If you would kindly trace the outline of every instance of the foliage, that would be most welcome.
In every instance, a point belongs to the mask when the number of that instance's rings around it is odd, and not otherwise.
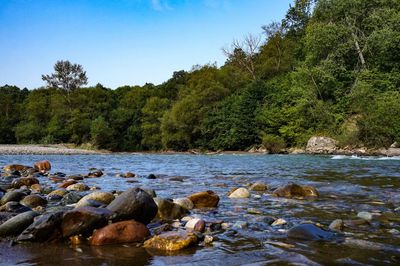
[[[159,85],[149,83],[142,86],[125,86],[112,90],[99,84],[93,87],[82,88],[88,81],[82,66],[65,61],[59,61],[54,65],[54,74],[42,76],[48,87],[29,90],[6,85],[0,88],[0,143],[50,143],[71,142],[75,144],[90,143],[100,148],[122,151],[171,149],[176,150],[200,149],[219,150],[245,150],[254,145],[263,145],[272,152],[280,152],[284,147],[304,146],[311,135],[327,135],[338,139],[343,146],[365,145],[371,147],[386,147],[395,141],[400,142],[400,125],[398,121],[400,110],[400,2],[396,0],[294,0],[283,20],[262,26],[263,36],[248,35],[242,40],[235,40],[229,48],[224,49],[227,59],[224,65],[218,67],[214,64],[195,66],[189,71],[176,71],[169,80]]]

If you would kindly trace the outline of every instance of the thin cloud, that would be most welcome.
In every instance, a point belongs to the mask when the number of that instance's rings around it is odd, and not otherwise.
[[[151,6],[153,10],[159,11],[172,10],[173,8],[169,5],[168,1],[164,0],[151,0]]]

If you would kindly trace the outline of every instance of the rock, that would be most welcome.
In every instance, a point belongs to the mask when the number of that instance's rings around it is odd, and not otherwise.
[[[237,188],[239,189],[235,189],[229,196],[229,198],[249,198],[250,196],[250,195],[249,191],[245,188]]]
[[[292,198],[293,197],[318,197],[319,195],[318,191],[313,187],[309,186],[302,186],[292,183],[291,183],[281,187],[280,187],[273,191],[273,195],[280,197]]]
[[[78,183],[70,185],[66,188],[66,190],[71,191],[85,191],[89,190],[89,187],[86,185],[82,183]]]
[[[69,192],[65,189],[61,188],[62,189],[57,189],[51,192],[47,195],[47,198],[51,198],[53,196],[58,196],[62,197],[68,193]]]
[[[395,142],[391,144],[390,148],[400,148],[400,146],[398,142]]]
[[[113,244],[135,242],[139,242],[144,241],[146,237],[150,235],[150,233],[147,227],[141,223],[131,220],[129,221],[124,221],[111,224],[104,227],[95,231],[90,241],[90,245],[98,245]]]
[[[39,214],[33,211],[29,211],[17,215],[11,218],[2,224],[0,226],[0,237],[15,236],[19,234],[23,231],[31,224],[32,224],[34,217],[38,215]]]
[[[198,192],[187,197],[190,201],[191,200],[194,205],[194,209],[195,208],[216,207],[218,205],[220,197],[219,199],[219,197],[216,193],[210,190],[202,192]]]
[[[95,169],[93,171],[89,172],[88,177],[95,178],[103,176],[103,172],[101,170]]]
[[[373,215],[372,214],[368,212],[362,211],[363,212],[359,212],[357,215],[357,217],[358,217],[367,221],[371,221],[373,217]]]
[[[11,165],[7,165],[3,167],[3,170],[6,172],[10,173],[16,171],[20,172],[28,169],[32,167],[16,164],[9,164]]]
[[[18,202],[14,201],[10,201],[0,207],[0,212],[8,212],[17,213],[21,213],[29,211],[31,211],[31,208],[27,207],[23,205]]]
[[[295,226],[288,230],[287,234],[289,238],[293,238],[305,240],[331,240],[334,238],[335,234],[331,232],[323,230],[320,228],[312,224],[302,224]]]
[[[184,182],[184,177],[180,176],[174,176],[168,179],[171,181]]]
[[[20,191],[9,191],[1,198],[0,203],[2,205],[8,202],[15,201],[19,202],[22,198],[24,198],[27,194]]]
[[[66,212],[63,216],[61,227],[63,236],[68,237],[75,235],[90,233],[95,229],[105,226],[113,214],[110,210],[103,208],[98,208],[87,206],[71,210]]]
[[[248,223],[245,221],[239,221],[235,222],[232,226],[232,228],[239,229],[244,229],[248,227]]]
[[[71,185],[74,184],[78,183],[77,181],[73,180],[68,180],[64,182],[57,187],[62,188],[66,188]]]
[[[193,203],[190,199],[186,198],[178,198],[173,200],[174,203],[179,205],[183,207],[188,210],[190,210],[194,208],[194,204]]]
[[[141,189],[151,196],[153,198],[157,197],[155,190],[146,188],[141,188]]]
[[[264,213],[260,210],[255,208],[248,208],[247,211],[248,214],[260,215]]]
[[[63,214],[63,212],[57,212],[45,214],[36,218],[34,222],[27,228],[18,236],[17,241],[43,242],[51,241],[62,238],[61,229],[61,225]]]
[[[20,178],[17,178],[12,181],[11,185],[12,187],[17,189],[23,186],[27,186],[28,187],[34,184],[39,184],[39,180],[37,178],[33,177],[24,177]]]
[[[335,219],[337,220],[332,221],[330,225],[329,224],[329,229],[330,229],[334,231],[339,231],[343,230],[343,226],[344,226],[343,220],[339,219]]]
[[[157,178],[156,175],[152,174],[151,174],[147,176],[147,179],[156,179]]]
[[[78,201],[75,207],[78,208],[78,207],[87,206],[91,206],[91,202],[89,201],[95,201],[108,205],[115,198],[113,194],[108,192],[96,191],[85,196]]]
[[[212,244],[212,243],[214,240],[213,236],[209,235],[205,235],[204,239],[204,243],[208,245]]]
[[[146,225],[155,217],[158,211],[158,207],[151,196],[140,188],[133,188],[124,192],[113,200],[107,207],[108,209],[116,214],[115,220],[126,220],[133,219]]]
[[[67,205],[76,203],[83,197],[80,194],[74,191],[72,191],[63,196],[63,200],[62,198],[61,203],[63,205]]]
[[[73,180],[77,181],[82,180],[85,178],[81,175],[71,175],[66,178],[69,180]]]
[[[287,224],[287,221],[281,218],[280,218],[276,220],[270,225],[273,226],[278,226]]]
[[[43,187],[39,184],[33,184],[32,186],[31,184],[31,188],[32,192],[39,193],[41,193],[43,191]]]
[[[157,249],[161,250],[170,251],[180,250],[190,246],[197,243],[197,238],[195,234],[182,231],[171,231],[173,232],[168,232],[155,236],[148,240],[144,242],[144,247],[151,249]]]
[[[204,232],[205,228],[205,221],[201,219],[195,218],[190,220],[186,223],[185,228],[193,230],[199,232]]]
[[[154,201],[157,205],[158,209],[157,218],[160,219],[170,220],[179,219],[186,215],[188,212],[188,210],[179,205],[174,203],[171,201],[165,199],[159,198],[155,197],[157,198],[153,198]]]
[[[330,154],[336,151],[337,149],[337,141],[331,138],[327,137],[320,137],[314,136],[309,139],[307,143],[306,150],[307,153],[320,154]]]
[[[122,175],[124,176],[122,177],[127,178],[132,178],[136,177],[136,174],[129,172],[126,173]]]
[[[64,177],[54,176],[48,176],[49,179],[55,183],[61,183],[65,182],[66,179]]]
[[[249,187],[249,190],[256,191],[266,191],[268,188],[266,184],[259,182],[257,182],[253,184]]]
[[[42,173],[46,173],[50,171],[51,169],[51,165],[49,161],[45,160],[43,161],[39,161],[34,163],[34,169]]]
[[[47,205],[47,200],[39,195],[35,194],[31,194],[22,199],[20,202],[23,205],[31,208],[35,208],[39,206],[43,206]]]

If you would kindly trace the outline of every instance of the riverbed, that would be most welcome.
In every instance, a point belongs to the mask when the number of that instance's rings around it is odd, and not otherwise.
[[[304,265],[387,265],[400,264],[400,157],[317,156],[307,155],[258,155],[240,154],[208,155],[106,154],[90,155],[0,155],[0,166],[14,163],[31,165],[36,161],[47,159],[52,163],[52,172],[62,172],[68,175],[88,173],[90,168],[102,169],[104,176],[84,180],[89,187],[98,187],[104,191],[122,191],[132,187],[137,187],[154,189],[160,198],[177,198],[187,196],[198,191],[213,190],[221,199],[217,208],[212,210],[192,210],[191,215],[200,216],[207,221],[223,221],[233,228],[219,235],[212,245],[191,248],[175,253],[152,253],[134,244],[93,247],[87,246],[71,247],[66,244],[28,244],[11,246],[8,242],[0,241],[0,264],[37,265],[57,264],[62,265],[223,265],[284,265],[296,263]],[[358,212],[370,212],[376,217],[388,214],[395,218],[387,222],[375,221],[343,230],[342,237],[332,241],[307,241],[287,238],[287,230],[293,226],[305,222],[318,223],[326,229],[334,219],[355,220]],[[313,199],[292,199],[273,197],[270,192],[290,182],[313,186],[319,191],[320,197]],[[251,192],[251,197],[246,199],[229,199],[226,194],[234,187],[243,187],[258,181],[268,184],[268,192]],[[140,176],[135,184],[116,175],[130,171]],[[273,227],[265,221],[278,218],[284,219],[287,223]],[[175,176],[180,176],[183,182],[169,180]],[[155,174],[157,179],[145,179],[150,174]]]

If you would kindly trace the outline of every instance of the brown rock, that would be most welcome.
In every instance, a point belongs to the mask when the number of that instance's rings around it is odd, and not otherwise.
[[[43,206],[47,205],[47,200],[39,195],[35,194],[31,194],[23,198],[20,202],[23,205],[31,208],[35,208],[39,206]]]
[[[259,182],[257,182],[253,184],[249,187],[249,190],[256,191],[264,191],[268,189],[266,188],[268,188],[266,184]]]
[[[319,196],[318,192],[314,187],[308,186],[302,186],[292,183],[278,188],[274,191],[273,190],[273,195],[280,197],[292,198],[293,197],[317,197]]]
[[[17,189],[23,186],[25,186],[29,187],[34,184],[39,184],[39,180],[37,178],[31,177],[23,177],[21,178],[16,178],[12,181],[11,185],[13,188],[17,188]]]
[[[219,200],[219,196],[214,192],[210,190],[208,191],[200,192],[193,194],[187,197],[193,202],[194,205],[194,208],[215,207],[218,205]]]
[[[72,184],[67,187],[66,189],[69,191],[86,191],[90,189],[88,186],[82,183],[75,183],[77,184]]]
[[[168,251],[180,250],[190,246],[197,242],[197,237],[192,233],[181,231],[175,232],[177,231],[171,231],[173,232],[168,232],[155,236],[148,240],[144,242],[144,247],[151,249],[156,249]]]
[[[75,184],[78,182],[74,180],[68,180],[64,182],[57,187],[62,188],[66,188],[71,185],[74,184]]]
[[[5,172],[22,171],[26,170],[32,167],[16,164],[10,164],[12,165],[7,165],[3,167],[3,169]]]
[[[96,191],[85,196],[77,202],[76,207],[76,208],[84,206],[88,206],[90,205],[90,201],[94,201],[93,200],[104,204],[108,204],[115,199],[113,194],[109,192]]]
[[[61,183],[65,181],[66,179],[62,177],[56,176],[49,176],[48,178],[55,183]]]
[[[102,208],[96,208],[94,207],[87,206],[83,207],[77,208],[67,212],[64,214],[62,223],[61,227],[63,236],[66,237],[82,234],[89,233],[93,230],[101,227],[107,224],[109,218],[112,214],[112,212],[106,209]]]
[[[150,233],[147,227],[141,223],[131,220],[129,221],[123,221],[108,225],[102,228],[95,231],[90,241],[90,245],[96,245],[115,244],[120,243],[139,242],[143,241],[146,237],[150,235]]]
[[[126,178],[132,178],[137,176],[133,173],[129,172],[126,173],[122,176]]]
[[[62,197],[68,193],[68,191],[66,189],[62,188],[58,189],[57,189],[53,191],[48,194],[48,197],[54,196],[56,195]]]
[[[35,170],[36,170],[42,173],[46,173],[50,171],[51,169],[51,165],[49,161],[45,160],[43,161],[39,161],[34,163],[34,166]]]

